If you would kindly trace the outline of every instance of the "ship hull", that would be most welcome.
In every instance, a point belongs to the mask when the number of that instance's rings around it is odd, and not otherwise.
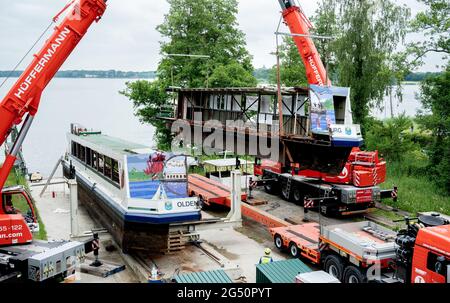
[[[199,212],[190,212],[178,214],[139,214],[127,212],[109,197],[107,193],[100,190],[79,172],[75,171],[75,174],[78,186],[78,199],[81,205],[85,207],[91,217],[103,227],[107,229],[121,249],[125,252],[134,251],[143,251],[151,253],[165,253],[169,251],[169,247],[170,225],[180,222],[198,221],[202,218]],[[63,162],[63,175],[68,178],[70,175],[70,169],[68,163]]]

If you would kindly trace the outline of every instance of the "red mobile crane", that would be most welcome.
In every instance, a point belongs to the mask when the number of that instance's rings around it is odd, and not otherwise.
[[[352,214],[356,212],[364,212],[382,198],[391,197],[396,197],[396,191],[389,190],[383,191],[377,186],[385,181],[386,171],[386,162],[379,156],[377,151],[373,152],[360,151],[359,147],[354,147],[343,170],[339,176],[322,173],[317,171],[302,169],[301,163],[291,163],[290,167],[284,167],[279,163],[268,160],[257,160],[255,167],[255,175],[263,177],[262,183],[269,193],[281,193],[282,198],[301,204],[307,199],[316,206],[314,201],[321,201],[320,211],[325,214]],[[279,0],[282,10],[282,15],[291,32],[293,38],[305,66],[308,82],[310,86],[331,87],[331,82],[328,77],[326,69],[321,61],[320,56],[310,35],[312,25],[300,7],[292,0]]]
[[[0,170],[0,246],[15,244],[31,243],[32,239],[31,228],[37,227],[37,223],[30,197],[23,187],[4,188],[6,181],[13,167],[20,149],[39,107],[42,93],[59,69],[82,39],[93,22],[98,22],[106,10],[106,0],[74,0],[67,4],[64,8],[53,20],[55,23],[66,10],[70,9],[70,11],[62,22],[56,26],[54,32],[39,52],[34,55],[34,59],[0,103],[0,145],[4,144],[14,126],[20,124],[25,116],[21,129],[14,143],[7,153],[6,158]],[[17,195],[23,196],[28,204],[30,211],[26,216],[15,213],[11,204]]]
[[[281,6],[283,10],[282,15],[285,22],[293,35],[293,39],[298,49],[306,70],[306,74],[309,84],[324,86],[330,86],[331,82],[328,78],[326,69],[320,58],[320,56],[312,39],[311,39],[309,30],[313,27],[311,23],[302,10],[300,6],[295,6],[292,0],[279,0]]]

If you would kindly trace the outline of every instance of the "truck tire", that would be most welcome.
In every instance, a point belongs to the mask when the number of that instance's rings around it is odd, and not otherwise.
[[[292,257],[297,258],[300,256],[300,251],[298,247],[295,243],[291,242],[289,246],[289,251]]]
[[[284,200],[288,201],[292,201],[292,187],[288,192],[287,184],[286,182],[282,182],[281,191],[281,195]]]
[[[344,270],[343,277],[343,282],[346,283],[366,283],[367,281],[366,276],[362,273],[360,269],[354,266],[350,265]]]
[[[344,265],[342,260],[339,256],[333,255],[328,255],[325,260],[324,264],[325,264],[324,268],[327,273],[328,273],[339,280],[342,280]]]
[[[301,206],[303,206],[304,202],[304,196],[300,190],[297,186],[295,186],[292,192],[292,199],[295,204]]]
[[[276,182],[268,182],[264,187],[265,191],[269,194],[277,194],[278,190],[278,186],[277,186]]]
[[[284,248],[283,241],[280,235],[276,234],[274,238],[274,244],[277,249],[282,250]]]

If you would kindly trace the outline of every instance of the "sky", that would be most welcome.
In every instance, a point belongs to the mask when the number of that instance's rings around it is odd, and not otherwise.
[[[112,69],[128,71],[142,71],[155,70],[160,59],[159,50],[159,42],[162,38],[155,28],[163,22],[164,15],[168,12],[169,6],[165,0],[109,0],[107,10],[103,18],[98,24],[94,24],[76,49],[74,53],[63,66],[61,70],[78,69],[90,69],[107,70]],[[11,70],[28,50],[49,24],[53,16],[57,14],[66,4],[68,0],[0,0],[0,61],[0,70]],[[238,17],[239,27],[246,35],[247,47],[253,58],[254,67],[271,66],[275,64],[275,57],[270,54],[276,47],[274,34],[280,18],[280,8],[277,0],[240,0]],[[443,63],[438,55],[431,55],[426,58],[426,63],[419,71],[436,71],[436,65]],[[308,16],[313,15],[319,1],[301,1],[304,10]],[[413,15],[424,8],[414,0],[397,0],[397,3],[409,5]],[[19,68],[23,69],[31,59],[31,54]],[[409,39],[421,39],[420,35],[415,35]],[[42,40],[34,50],[35,53],[43,43]],[[50,30],[45,37],[50,36]],[[281,31],[288,31],[285,27]]]

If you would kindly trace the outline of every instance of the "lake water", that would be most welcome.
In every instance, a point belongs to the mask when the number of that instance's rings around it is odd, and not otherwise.
[[[134,116],[132,103],[118,92],[126,87],[124,83],[131,80],[117,79],[72,79],[54,78],[43,94],[40,107],[33,125],[23,146],[23,152],[30,172],[40,171],[45,177],[49,175],[58,158],[65,153],[67,146],[66,133],[70,130],[70,123],[80,123],[86,127],[101,130],[106,134],[153,147],[155,143],[153,139],[154,130],[152,126],[140,124],[139,119]],[[419,91],[419,85],[405,85],[403,103],[393,100],[395,116],[403,111],[410,116],[414,116],[421,104],[415,99],[415,93]],[[372,114],[381,119],[390,117],[389,97],[384,100],[386,111],[374,110]],[[0,90],[0,98],[3,98],[16,79],[10,79]],[[58,176],[62,175],[58,170]],[[0,78],[0,82],[4,80]]]
[[[118,92],[124,89],[126,80],[122,79],[74,79],[54,78],[43,94],[39,110],[23,146],[23,152],[29,171],[34,172],[39,171],[45,176],[49,175],[59,157],[64,154],[67,148],[66,134],[70,129],[70,123],[78,123],[86,127],[101,130],[106,134],[149,146],[154,147],[154,127],[140,123],[139,119],[134,116],[132,102]],[[16,79],[10,79],[0,90],[0,98],[3,98]],[[58,175],[61,176],[61,170],[58,170]]]
[[[420,85],[403,85],[403,98],[402,103],[394,97],[392,98],[393,108],[393,112],[394,116],[398,116],[404,112],[408,116],[412,117],[416,115],[418,110],[421,109],[421,103],[416,99],[416,95],[420,92]],[[375,109],[371,111],[372,115],[380,119],[385,119],[391,117],[390,103],[390,97],[385,97],[381,105],[385,108],[383,110]]]

